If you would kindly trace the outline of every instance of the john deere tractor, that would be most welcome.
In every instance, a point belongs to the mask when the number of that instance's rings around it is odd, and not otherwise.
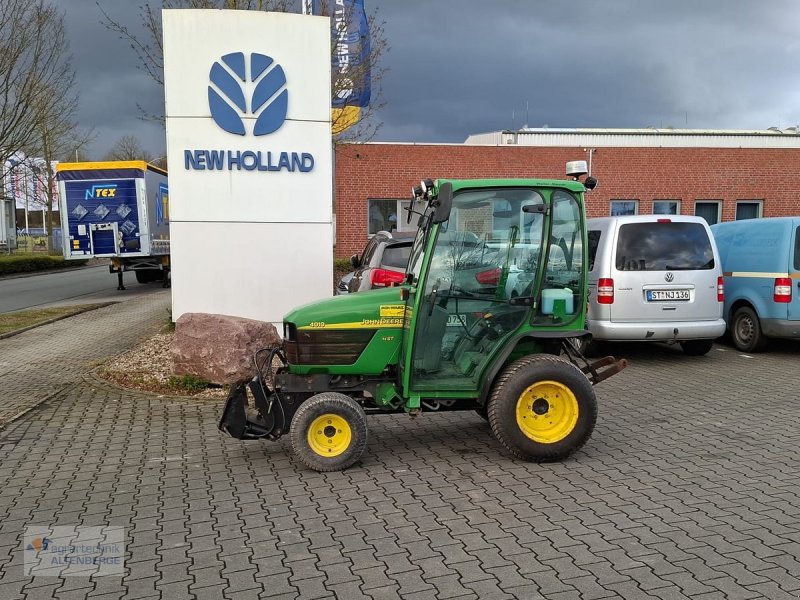
[[[578,350],[586,337],[587,257],[584,193],[597,182],[586,174],[585,161],[567,163],[567,180],[522,179],[424,180],[414,188],[407,219],[419,225],[406,272],[393,286],[323,300],[297,308],[284,317],[282,345],[262,350],[254,357],[259,374],[250,382],[231,390],[218,427],[235,438],[275,440],[288,433],[295,453],[306,466],[319,471],[343,470],[359,460],[367,446],[367,413],[406,413],[414,417],[430,411],[473,410],[487,420],[498,441],[515,457],[533,461],[563,459],[589,440],[596,421],[597,405],[593,385],[626,367],[625,361],[608,357],[589,363]]]

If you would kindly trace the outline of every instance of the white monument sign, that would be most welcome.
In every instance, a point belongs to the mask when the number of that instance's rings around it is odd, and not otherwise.
[[[244,10],[202,10],[176,9],[162,11],[168,167],[169,171],[173,319],[187,312],[221,313],[279,323],[285,313],[295,306],[332,295],[332,150],[330,112],[330,27],[328,18]]]

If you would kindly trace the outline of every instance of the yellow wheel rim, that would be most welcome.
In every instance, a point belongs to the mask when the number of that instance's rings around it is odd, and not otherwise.
[[[352,438],[352,433],[349,423],[343,418],[334,414],[324,414],[314,420],[308,430],[307,437],[309,446],[317,455],[327,457],[335,457],[345,452],[350,445]]]
[[[538,382],[528,387],[519,397],[516,408],[516,418],[518,426],[525,436],[536,442],[547,444],[558,442],[568,436],[574,429],[578,420],[579,408],[577,400],[570,388],[559,382],[547,380]]]

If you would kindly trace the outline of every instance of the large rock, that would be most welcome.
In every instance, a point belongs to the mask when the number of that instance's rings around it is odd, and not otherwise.
[[[234,384],[251,379],[256,374],[252,356],[258,350],[279,344],[281,340],[274,326],[270,323],[243,318],[217,314],[195,313],[185,313],[177,320],[174,338],[171,349],[173,364],[173,370],[176,375],[195,375],[216,384]]]

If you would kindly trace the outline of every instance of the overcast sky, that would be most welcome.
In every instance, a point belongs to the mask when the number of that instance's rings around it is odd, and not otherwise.
[[[800,2],[793,0],[366,0],[367,8],[385,22],[390,49],[382,63],[389,70],[382,81],[384,107],[378,115],[383,124],[377,139],[383,141],[462,142],[469,134],[523,126],[578,127],[667,127],[759,129],[800,125],[800,85],[796,76],[800,58]],[[163,107],[162,91],[137,65],[136,57],[126,43],[100,25],[101,15],[94,0],[54,0],[65,10],[69,39],[80,86],[81,122],[98,133],[90,153],[97,159],[122,135],[135,134],[156,157],[165,154],[161,127],[139,120],[136,102],[153,111]],[[114,17],[139,28],[139,0],[101,0],[104,7]]]

